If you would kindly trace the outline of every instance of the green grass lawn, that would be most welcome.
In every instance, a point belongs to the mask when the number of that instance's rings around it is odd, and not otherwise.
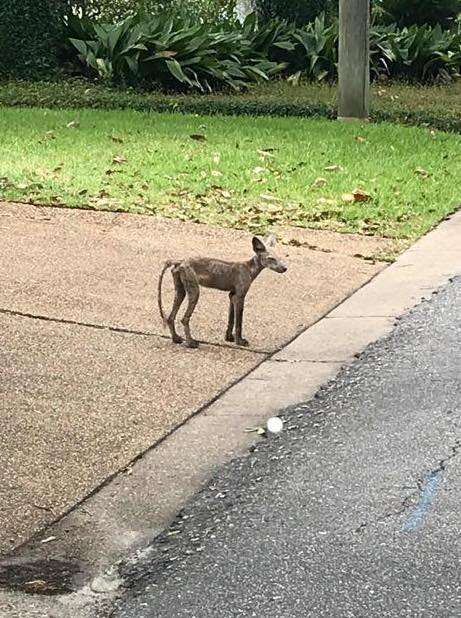
[[[159,214],[164,216],[260,231],[282,224],[355,232],[413,240],[461,203],[461,139],[458,135],[388,124],[362,126],[318,119],[286,118],[213,117],[147,113],[124,110],[107,111],[95,110],[62,111],[38,109],[0,108],[0,198],[99,209]],[[369,194],[368,201],[347,201],[356,188]]]

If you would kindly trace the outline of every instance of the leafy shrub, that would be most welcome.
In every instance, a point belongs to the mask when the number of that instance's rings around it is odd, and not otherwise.
[[[68,9],[68,3],[64,0],[0,0],[0,74],[22,77],[34,77],[51,73],[57,69],[59,62],[59,49],[64,37],[63,28],[63,18]]]
[[[269,49],[278,46],[290,47],[290,42],[284,39],[282,25],[274,23],[258,28],[254,14],[242,24],[221,25],[213,28],[204,24],[167,16],[145,17],[130,17],[114,25],[94,22],[86,18],[71,17],[68,27],[73,31],[69,41],[76,48],[80,61],[92,72],[104,79],[116,82],[159,84],[165,88],[184,87],[210,91],[223,86],[239,89],[251,81],[266,80],[283,69],[284,65],[269,59]]]
[[[212,26],[182,17],[172,18],[163,15],[155,17],[131,17],[112,25],[85,18],[73,18],[69,20],[69,29],[73,32],[70,40],[88,74],[113,82],[152,86],[157,85],[165,89],[196,89],[202,91],[210,91],[225,87],[240,89],[252,81],[266,80],[283,70],[295,80],[302,75],[313,80],[334,80],[337,75],[338,49],[338,19],[327,22],[322,14],[301,29],[285,22],[274,20],[259,25],[254,15],[248,17],[244,23],[228,22]],[[371,70],[373,75],[386,74],[391,77],[419,81],[447,80],[461,72],[461,28],[444,30],[439,26],[413,26],[409,28],[379,25],[372,27],[370,39]]]
[[[302,45],[305,56],[306,72],[308,77],[312,79],[321,80],[327,77],[333,78],[336,74],[337,70],[338,54],[338,29],[337,22],[327,25],[325,23],[325,16],[322,14],[304,28],[299,30],[295,35],[295,39]]]
[[[452,24],[455,17],[461,13],[461,0],[374,0],[380,11],[381,19],[388,23],[394,23],[401,27],[426,24],[434,26],[438,24],[444,27],[448,27]]]
[[[430,81],[436,79],[448,79],[459,74],[461,66],[461,31],[455,31],[443,30],[439,24],[434,27],[424,26],[399,29],[395,26],[383,27],[372,30],[371,37],[371,52],[372,66],[377,74],[383,70],[389,75],[401,78],[406,78],[421,81]]]

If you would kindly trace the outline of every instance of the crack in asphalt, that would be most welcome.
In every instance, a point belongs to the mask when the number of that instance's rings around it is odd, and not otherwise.
[[[450,447],[451,454],[444,459],[440,460],[438,468],[431,470],[431,473],[444,472],[446,468],[447,463],[458,455],[461,448],[461,439],[457,439],[452,447]]]
[[[417,508],[431,479],[435,479],[446,471],[448,462],[455,458],[460,453],[461,445],[461,439],[457,439],[452,447],[450,447],[450,454],[446,457],[440,460],[438,466],[429,470],[423,478],[416,478],[416,489],[403,498],[401,504],[400,508],[391,511],[380,516],[375,519],[361,523],[358,527],[354,529],[354,533],[363,533],[367,527],[374,524],[378,524],[392,517],[397,517],[404,514],[408,510],[413,507]]]

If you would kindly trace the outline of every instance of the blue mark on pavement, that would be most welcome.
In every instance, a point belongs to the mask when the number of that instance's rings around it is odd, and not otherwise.
[[[416,530],[423,524],[424,518],[434,499],[442,477],[443,471],[444,470],[440,469],[430,473],[426,478],[425,483],[420,495],[417,505],[406,521],[403,526],[403,531],[408,532]]]

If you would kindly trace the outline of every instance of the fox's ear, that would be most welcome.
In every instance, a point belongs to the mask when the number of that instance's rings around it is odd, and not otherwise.
[[[264,239],[264,243],[266,247],[273,247],[275,246],[277,242],[276,237],[272,234],[268,234]]]
[[[253,236],[252,242],[253,250],[257,253],[261,253],[266,251],[266,248],[263,242],[259,238],[255,236],[254,238]]]

